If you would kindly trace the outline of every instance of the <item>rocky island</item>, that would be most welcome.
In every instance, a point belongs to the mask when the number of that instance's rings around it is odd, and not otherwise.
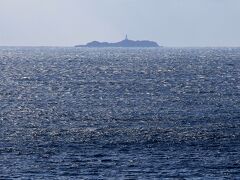
[[[138,41],[130,40],[128,39],[127,34],[125,38],[125,39],[119,42],[114,43],[104,42],[93,41],[88,43],[85,45],[77,45],[74,47],[159,47],[159,46],[156,42],[147,40]]]

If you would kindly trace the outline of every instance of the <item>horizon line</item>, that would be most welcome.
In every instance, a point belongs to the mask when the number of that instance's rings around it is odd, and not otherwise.
[[[43,48],[47,47],[58,48],[76,48],[75,45],[70,46],[70,45],[65,46],[63,45],[0,45],[0,48],[5,47],[38,47]],[[240,44],[239,46],[200,46],[202,45],[198,46],[167,46],[161,45],[158,47],[152,47],[155,48],[240,48]],[[135,48],[133,47],[104,47],[107,48]],[[137,48],[150,48],[148,47],[134,47]],[[90,47],[77,47],[80,48],[88,48]],[[96,47],[96,49],[98,48],[100,47]],[[93,47],[92,47],[91,48],[95,48]],[[102,50],[102,47],[101,48]]]

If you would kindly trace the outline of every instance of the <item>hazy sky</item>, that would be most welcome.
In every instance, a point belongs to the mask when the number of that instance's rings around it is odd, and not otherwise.
[[[77,44],[82,44],[94,40],[114,42],[123,39],[127,32],[130,39],[137,39],[141,40],[145,39],[154,40],[165,46],[240,46],[240,0],[0,0],[0,45],[32,45],[36,46],[43,45],[71,46]]]

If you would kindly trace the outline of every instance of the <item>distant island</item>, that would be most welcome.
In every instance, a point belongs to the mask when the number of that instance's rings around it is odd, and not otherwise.
[[[130,40],[128,39],[127,35],[126,35],[125,39],[119,42],[114,43],[104,42],[93,41],[88,43],[85,45],[77,45],[74,47],[159,47],[159,46],[156,42],[147,40],[138,41]]]

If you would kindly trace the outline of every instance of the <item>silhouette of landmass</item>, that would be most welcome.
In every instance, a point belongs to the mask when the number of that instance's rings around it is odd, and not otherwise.
[[[104,42],[93,41],[88,43],[85,45],[77,45],[74,47],[159,47],[159,46],[156,42],[152,41],[145,40],[141,41],[139,41],[129,40],[126,34],[126,38],[123,40],[119,42],[114,43]]]

